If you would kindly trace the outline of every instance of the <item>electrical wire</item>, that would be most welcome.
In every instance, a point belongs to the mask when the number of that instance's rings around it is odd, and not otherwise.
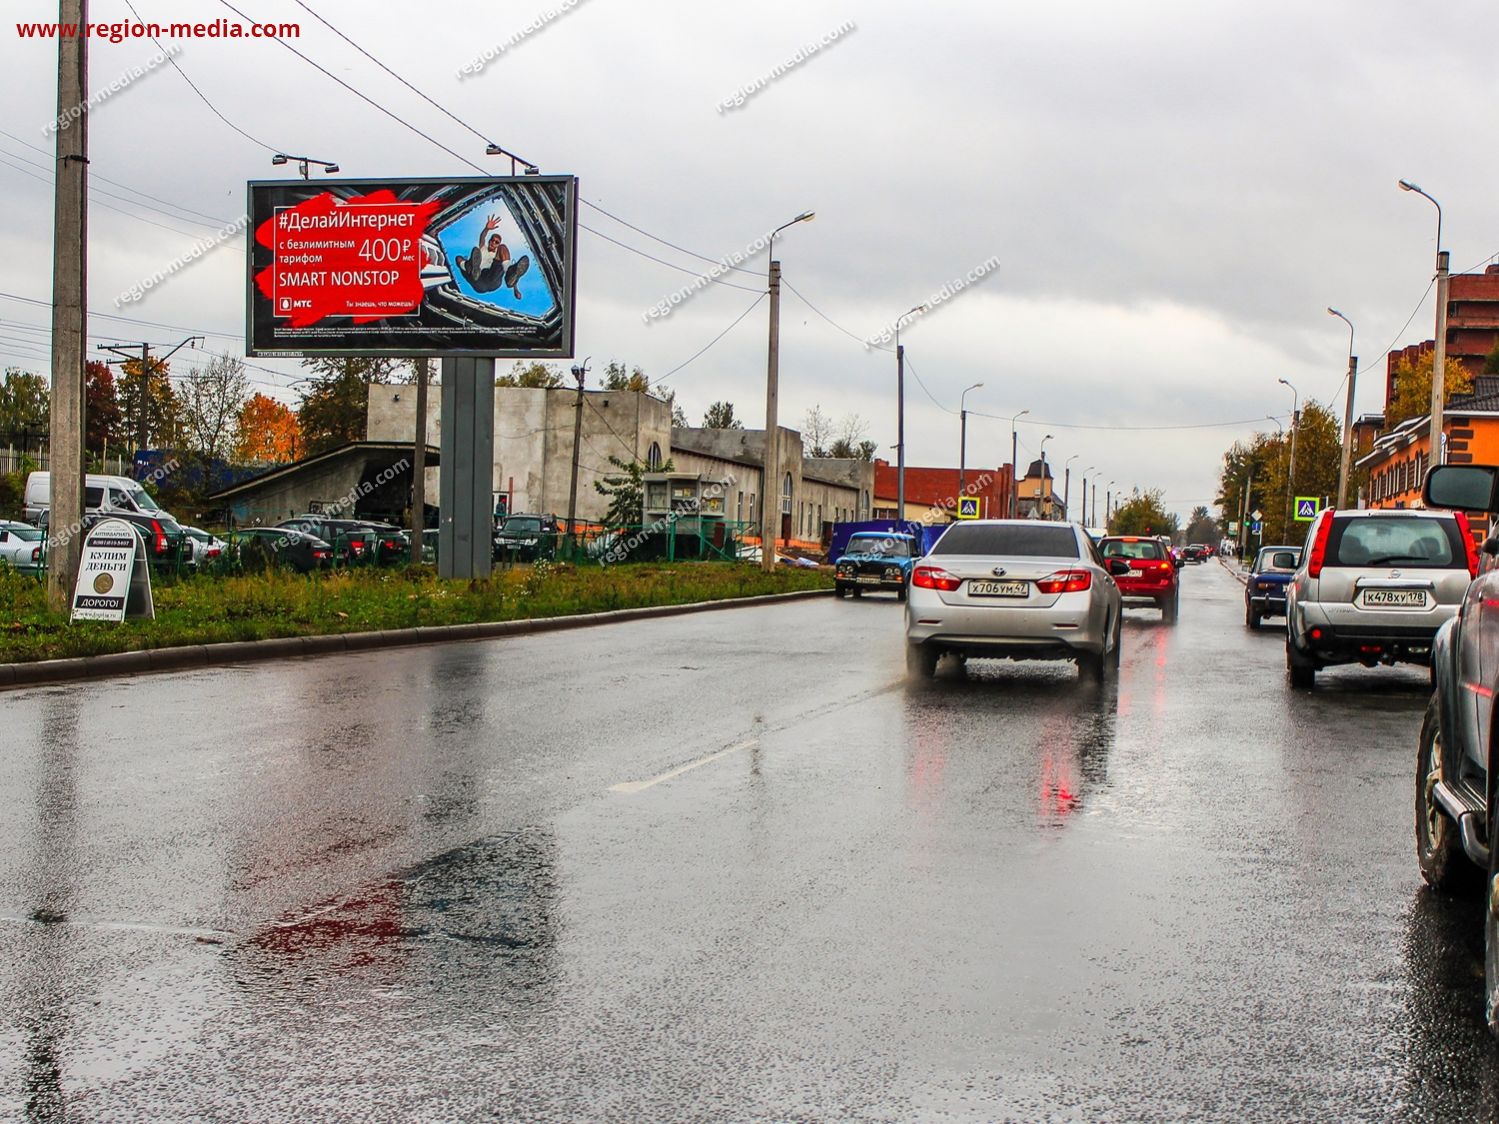
[[[806,307],[838,331],[865,346],[867,350],[875,350],[893,352],[893,348],[880,345],[873,345],[855,333],[845,328],[833,320],[814,305],[786,278],[783,271],[782,278],[782,285],[793,293]]]
[[[959,412],[942,405],[932,393],[920,377],[907,354],[904,358],[904,368],[912,374],[918,384],[928,397],[938,408],[951,415],[958,416]]]
[[[656,381],[655,386],[658,389],[669,379],[709,350],[752,312],[768,294],[762,293],[741,314],[707,344],[686,360],[674,367]]]
[[[176,60],[175,55],[167,52],[155,35],[150,37],[161,54],[165,56],[183,79],[215,116],[236,133],[267,151],[274,153],[281,151],[250,134],[225,117],[187,75]],[[130,0],[123,0],[135,17],[138,24],[145,24]]]
[[[621,242],[585,224],[580,222],[580,228],[617,246],[668,268],[697,277],[701,277],[712,283],[749,292],[764,292],[761,290],[710,277],[693,269],[676,265]]]

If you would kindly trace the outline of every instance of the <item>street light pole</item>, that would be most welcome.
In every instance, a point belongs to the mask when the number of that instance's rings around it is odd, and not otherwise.
[[[769,332],[765,436],[762,463],[762,497],[761,555],[762,567],[766,572],[773,572],[775,564],[775,539],[779,522],[780,475],[778,429],[778,361],[779,339],[780,265],[774,256],[774,236],[789,226],[814,218],[814,212],[803,213],[772,231],[769,240]]]
[[[1070,522],[1071,518],[1070,499],[1070,463],[1072,459],[1077,459],[1081,454],[1075,454],[1064,461],[1064,493],[1063,510]]]
[[[572,365],[571,371],[577,382],[572,455],[572,466],[568,507],[567,532],[569,536],[570,545],[575,553],[577,546],[576,514],[577,492],[580,458],[582,413],[584,401],[584,383],[590,357],[581,364]]]
[[[897,470],[897,507],[896,518],[899,524],[905,521],[905,466],[906,448],[904,438],[904,357],[903,346],[900,342],[900,329],[907,318],[926,310],[928,306],[924,303],[913,307],[895,319],[895,334],[897,365],[897,399],[898,421],[897,446],[898,461]]]
[[[1114,494],[1113,489],[1117,484],[1117,480],[1111,480],[1106,491],[1106,497],[1104,527],[1106,531],[1110,526],[1112,522],[1112,516],[1113,500]]]
[[[1096,466],[1089,466],[1080,472],[1081,488],[1079,513],[1081,517],[1076,521],[1081,525],[1085,526],[1089,525],[1088,512],[1088,492],[1087,475],[1095,471]]]
[[[1419,194],[1433,204],[1437,211],[1436,278],[1436,319],[1432,376],[1429,437],[1430,450],[1429,463],[1433,465],[1444,463],[1446,459],[1443,442],[1445,383],[1446,333],[1449,280],[1449,255],[1441,246],[1442,210],[1437,200],[1417,185],[1402,179],[1397,182],[1402,190]]]
[[[1019,416],[1023,416],[1029,413],[1029,409],[1025,409],[1011,417],[1012,429],[1011,486],[1010,491],[1008,518],[1018,518],[1018,481],[1017,444],[1016,422]]]
[[[960,498],[966,494],[966,394],[972,390],[980,388],[984,385],[981,381],[965,389],[960,397],[960,463],[959,494]]]
[[[1047,434],[1042,438],[1039,449],[1040,469],[1040,477],[1036,502],[1033,510],[1039,519],[1041,499],[1046,497],[1048,510],[1050,506],[1050,490],[1047,485],[1048,479],[1045,455],[1045,442],[1053,438],[1052,434]]]
[[[1293,414],[1291,427],[1290,460],[1286,486],[1286,521],[1285,525],[1288,531],[1292,520],[1292,500],[1296,462],[1296,447],[1299,424],[1299,392],[1286,378],[1279,378],[1278,382],[1288,387],[1293,392]]]
[[[1354,339],[1354,326],[1347,316],[1330,306],[1326,312],[1346,322],[1349,329],[1349,347],[1347,377],[1348,382],[1343,433],[1342,451],[1336,505],[1341,510],[1347,506],[1348,487],[1351,470],[1352,438],[1357,360],[1353,353]]]

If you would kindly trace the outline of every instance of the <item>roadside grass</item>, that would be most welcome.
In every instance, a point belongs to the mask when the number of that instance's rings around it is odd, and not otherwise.
[[[0,567],[0,662],[20,662],[196,644],[553,617],[629,608],[672,605],[832,587],[830,572],[787,568],[767,575],[756,565],[725,563],[645,563],[579,567],[543,563],[496,573],[485,581],[440,580],[431,566],[343,571],[307,577],[281,571],[216,579],[205,576],[152,584],[157,619],[122,623],[75,622],[47,608],[43,583]]]

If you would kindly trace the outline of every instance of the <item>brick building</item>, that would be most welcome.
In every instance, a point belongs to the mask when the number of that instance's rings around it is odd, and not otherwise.
[[[919,467],[907,465],[906,470],[905,493],[906,507],[905,518],[920,521],[934,513],[934,520],[955,517],[956,500],[960,494],[958,468]],[[980,518],[1003,518],[1007,513],[1011,469],[1007,465],[997,468],[967,467],[964,488],[968,495],[980,498]],[[882,459],[876,459],[874,518],[895,518],[899,491],[897,466]]]
[[[1476,274],[1455,274],[1450,277],[1447,317],[1447,356],[1463,364],[1471,376],[1477,376],[1482,372],[1485,360],[1499,339],[1499,264],[1495,264]],[[1385,404],[1387,408],[1395,394],[1396,368],[1404,361],[1414,363],[1423,355],[1434,350],[1434,341],[1427,340],[1389,353],[1387,363]]]

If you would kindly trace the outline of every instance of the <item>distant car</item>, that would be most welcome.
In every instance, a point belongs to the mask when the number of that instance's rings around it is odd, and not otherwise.
[[[347,565],[387,561],[396,548],[382,545],[391,542],[398,529],[390,527],[388,531],[366,520],[339,518],[317,514],[308,514],[281,521],[275,528],[297,530],[322,540],[332,548],[334,563]]]
[[[555,516],[538,514],[517,513],[508,516],[494,533],[494,560],[510,562],[533,562],[540,559],[550,559],[555,556],[559,527]]]
[[[851,594],[858,598],[865,590],[894,592],[900,601],[906,601],[908,581],[915,561],[916,543],[912,535],[893,532],[857,532],[850,537],[842,554],[835,562],[835,594],[839,599]]]
[[[1289,546],[1265,546],[1258,551],[1245,585],[1245,625],[1252,630],[1258,629],[1262,620],[1270,616],[1284,616],[1286,603],[1285,592],[1287,584],[1300,562],[1300,548]]]
[[[1083,676],[1101,681],[1117,671],[1121,654],[1122,600],[1115,578],[1131,572],[1127,559],[1102,557],[1084,529],[1075,524],[1021,520],[974,520],[952,524],[913,569],[905,613],[907,667],[913,674],[930,679],[944,653],[965,659],[1074,660]]]
[[[1201,563],[1206,561],[1209,556],[1209,548],[1202,544],[1190,544],[1183,548],[1182,553],[1184,560],[1189,563]]]
[[[1322,510],[1309,529],[1308,547],[1286,588],[1286,669],[1292,687],[1311,688],[1319,668],[1357,662],[1367,667],[1398,662],[1429,664],[1436,630],[1454,616],[1471,579],[1479,573],[1478,554],[1467,520],[1461,513],[1427,510]]]
[[[242,563],[252,566],[254,560],[261,559],[273,565],[285,566],[303,574],[327,568],[333,564],[335,550],[329,543],[315,536],[292,528],[278,527],[246,528],[233,533],[233,547]]]
[[[190,526],[183,527],[192,551],[190,563],[195,569],[201,569],[214,564],[224,558],[228,545],[225,541],[204,530]]]
[[[37,574],[41,572],[45,545],[45,535],[42,530],[25,523],[13,521],[0,521],[0,564],[26,574]]]
[[[1165,546],[1158,539],[1136,536],[1107,536],[1099,542],[1098,549],[1105,559],[1125,559],[1129,570],[1116,579],[1125,604],[1146,603],[1160,609],[1164,623],[1175,624],[1179,614],[1179,585],[1178,568]]]

